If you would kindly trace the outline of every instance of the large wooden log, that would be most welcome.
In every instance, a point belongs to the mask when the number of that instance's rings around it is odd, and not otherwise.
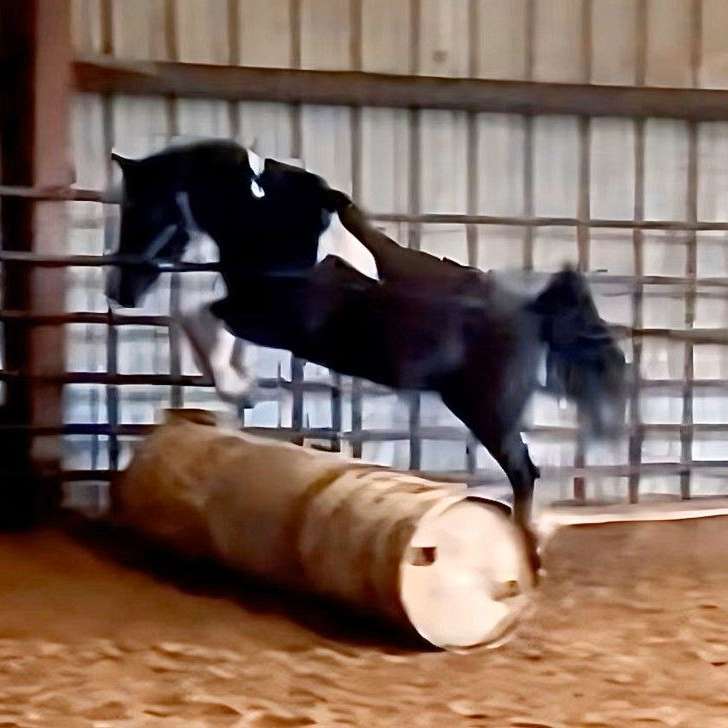
[[[335,598],[409,626],[434,645],[453,649],[498,642],[511,632],[528,601],[533,581],[520,534],[500,505],[470,497],[464,485],[439,483],[331,454],[249,435],[217,425],[211,415],[189,411],[168,411],[166,422],[141,443],[130,465],[112,488],[112,517],[186,556],[215,558],[230,566],[281,585]]]

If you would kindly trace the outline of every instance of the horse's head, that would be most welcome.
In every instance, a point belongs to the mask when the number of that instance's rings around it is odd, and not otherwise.
[[[107,296],[124,306],[135,306],[158,277],[161,270],[152,261],[176,261],[182,258],[192,229],[198,227],[211,236],[222,250],[233,249],[236,264],[248,264],[253,269],[308,266],[315,264],[319,237],[329,225],[331,214],[349,204],[346,195],[331,189],[323,178],[304,169],[270,159],[264,160],[230,140],[208,140],[189,144],[173,145],[160,152],[142,159],[128,159],[112,153],[123,174],[123,193],[118,254],[138,257],[150,264],[118,266],[110,272],[107,282]]]
[[[176,170],[169,167],[174,161],[158,155],[142,159],[127,159],[117,154],[112,154],[112,158],[121,168],[123,179],[120,234],[117,255],[136,257],[142,259],[141,264],[115,266],[107,276],[106,295],[124,307],[136,307],[144,295],[160,275],[160,270],[156,263],[160,261],[177,261],[182,258],[189,238],[183,213],[180,207]]]
[[[554,276],[532,305],[533,309],[543,316],[543,333],[548,346],[547,363],[547,389],[560,396],[565,396],[576,402],[579,412],[592,436],[615,436],[624,424],[627,393],[627,367],[624,355],[613,335],[599,315],[584,276],[571,269],[567,268]]]

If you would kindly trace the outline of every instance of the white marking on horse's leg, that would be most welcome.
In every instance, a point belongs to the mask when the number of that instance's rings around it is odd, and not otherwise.
[[[240,362],[233,359],[238,339],[227,330],[223,322],[212,314],[209,304],[205,304],[199,308],[181,315],[181,325],[191,343],[196,363],[202,372],[213,380],[217,393],[223,401],[236,405],[250,404],[250,396],[256,382],[248,369]]]
[[[374,257],[368,249],[344,227],[339,218],[338,214],[332,213],[329,225],[319,238],[317,256],[317,262],[321,262],[327,255],[334,255],[342,259],[363,274],[375,280],[379,280],[378,271]]]
[[[249,373],[255,371],[255,364],[257,360],[257,348],[246,344],[242,339],[236,338],[231,359],[231,364],[235,370],[241,373],[241,376],[250,376]]]

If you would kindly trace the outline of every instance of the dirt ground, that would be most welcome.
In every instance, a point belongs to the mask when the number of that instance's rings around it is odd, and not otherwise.
[[[545,558],[549,574],[537,596],[535,611],[513,640],[501,648],[458,655],[428,650],[415,641],[404,641],[366,620],[343,616],[344,610],[236,581],[224,574],[173,564],[158,555],[107,534],[49,532],[0,536],[0,726],[83,727],[162,726],[483,726],[523,728],[577,726],[728,728],[728,518],[691,521],[565,528],[552,540]]]

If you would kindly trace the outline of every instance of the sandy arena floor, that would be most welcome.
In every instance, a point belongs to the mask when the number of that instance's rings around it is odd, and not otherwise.
[[[498,727],[615,726],[728,728],[728,519],[581,527],[562,530],[550,544],[546,559],[549,576],[538,596],[536,612],[506,647],[460,655],[433,652],[395,638],[370,623],[342,618],[342,612],[322,604],[304,604],[286,595],[236,583],[218,573],[201,575],[128,545],[112,547],[97,535],[69,536],[56,532],[0,537],[0,726],[82,727],[150,726],[489,726]]]

